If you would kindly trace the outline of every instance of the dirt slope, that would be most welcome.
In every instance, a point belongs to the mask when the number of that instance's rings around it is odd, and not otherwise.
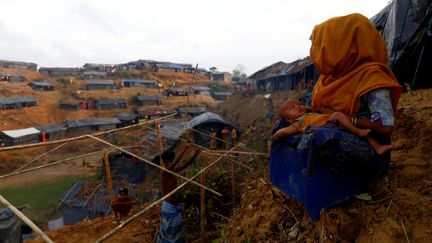
[[[243,195],[241,208],[228,225],[230,231],[229,240],[235,242],[274,242],[292,241],[302,242],[406,242],[406,237],[412,242],[432,242],[432,154],[431,145],[432,123],[430,119],[432,114],[432,90],[420,90],[413,96],[404,94],[400,102],[396,129],[393,134],[393,141],[396,146],[395,150],[392,154],[391,164],[388,174],[371,188],[373,202],[365,202],[355,199],[336,206],[326,211],[318,222],[314,223],[309,220],[304,209],[296,202],[281,193],[276,193],[282,198],[280,205],[268,188],[258,181],[254,183],[254,188]],[[298,223],[290,213],[288,207],[296,216]]]

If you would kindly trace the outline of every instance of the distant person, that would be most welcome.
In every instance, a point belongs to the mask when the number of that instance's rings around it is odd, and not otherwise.
[[[212,150],[216,150],[217,141],[216,140],[217,134],[215,130],[213,129],[212,128],[210,134],[209,132],[210,140],[210,144],[209,148]]]
[[[234,128],[232,128],[231,133],[231,142],[234,146],[237,142],[237,135],[238,137],[237,133],[237,130]]]
[[[225,126],[221,132],[223,140],[223,148],[228,149],[229,147],[229,140],[231,136],[230,132],[227,126]]]
[[[160,228],[157,234],[157,243],[163,243],[167,242],[174,243],[181,243],[186,242],[185,238],[183,221],[181,213],[181,208],[178,203],[176,195],[174,194],[163,201],[161,211],[162,209],[162,216]],[[190,166],[200,151],[194,147],[195,151],[192,157],[188,161],[181,165],[179,163],[185,152],[192,146],[189,144],[183,148],[183,150],[176,155],[173,151],[165,151],[161,156],[164,163],[165,163],[166,169],[178,173]],[[163,170],[161,176],[162,192],[164,196],[170,193],[177,188],[177,177],[164,171]]]
[[[273,123],[273,119],[275,112],[275,108],[272,98],[270,98],[272,97],[268,98],[267,111],[267,117],[271,123],[272,121]]]
[[[277,131],[272,137],[273,140],[277,140],[289,136],[304,132],[308,126],[315,125],[324,126],[328,121],[335,120],[344,128],[359,137],[364,137],[375,150],[379,154],[383,154],[393,149],[393,145],[380,145],[377,140],[370,136],[371,129],[364,129],[356,127],[356,122],[357,118],[353,118],[350,120],[346,115],[341,112],[335,112],[328,114],[309,113],[307,108],[298,101],[293,99],[289,99],[281,106],[278,112],[280,117],[290,124],[292,124]]]
[[[123,187],[119,189],[119,197],[118,197],[111,203],[112,207],[115,217],[117,223],[119,223],[121,218],[127,216],[132,208],[133,204],[133,198],[129,196],[128,195],[128,189]]]

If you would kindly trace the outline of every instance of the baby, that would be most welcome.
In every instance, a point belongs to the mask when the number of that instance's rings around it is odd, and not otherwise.
[[[280,129],[272,136],[272,140],[277,140],[287,136],[291,136],[295,134],[304,132],[305,128],[311,125],[318,125],[323,126],[330,120],[337,120],[341,126],[359,137],[365,137],[368,142],[378,154],[383,154],[393,149],[393,145],[380,145],[374,138],[369,135],[371,129],[363,129],[356,127],[344,113],[340,112],[335,112],[331,114],[327,114],[309,113],[307,108],[298,101],[293,99],[290,99],[282,104],[278,111],[279,116],[291,124],[290,126]]]

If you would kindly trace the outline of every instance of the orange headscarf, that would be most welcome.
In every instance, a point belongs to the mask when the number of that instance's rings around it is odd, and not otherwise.
[[[358,111],[361,96],[373,90],[380,88],[390,88],[393,108],[396,112],[396,106],[401,94],[402,88],[397,82],[396,78],[387,65],[388,58],[386,46],[382,37],[368,19],[360,14],[353,14],[345,16],[332,18],[314,27],[312,35],[312,46],[310,50],[310,56],[312,60],[321,74],[313,92],[312,105],[312,109],[317,112],[320,107],[327,107],[336,111],[340,111],[349,116],[355,115]]]

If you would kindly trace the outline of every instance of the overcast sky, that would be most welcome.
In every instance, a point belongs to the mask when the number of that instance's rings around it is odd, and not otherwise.
[[[43,67],[78,67],[87,62],[114,64],[143,59],[148,59],[196,64],[206,68],[215,66],[221,71],[232,71],[237,64],[244,64],[246,73],[250,74],[263,67],[279,61],[290,62],[308,55],[310,44],[309,37],[314,25],[332,17],[357,12],[370,18],[386,6],[389,0],[215,0],[211,1],[200,0],[73,0],[1,0],[0,29],[0,59],[34,62]]]

